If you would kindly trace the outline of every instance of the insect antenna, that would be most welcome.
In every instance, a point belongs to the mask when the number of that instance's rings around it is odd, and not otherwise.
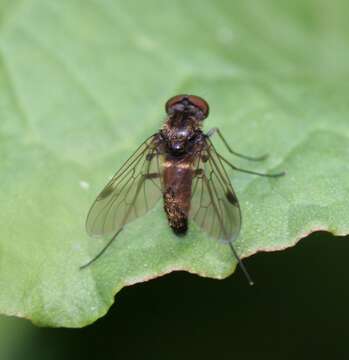
[[[229,245],[235,257],[239,264],[239,265],[243,272],[249,284],[249,285],[253,286],[254,284],[253,280],[252,279],[242,261],[238,255],[236,251],[231,242],[232,241],[229,241]]]
[[[121,232],[122,228],[121,227],[109,241],[100,251],[98,254],[85,264],[81,266],[80,265],[80,270],[87,268],[87,267],[93,263],[104,254],[104,253],[109,247],[115,239],[120,232]]]

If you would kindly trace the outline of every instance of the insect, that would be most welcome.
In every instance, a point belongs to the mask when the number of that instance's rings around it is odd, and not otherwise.
[[[226,241],[238,261],[250,284],[254,284],[234,248],[233,242],[238,236],[241,225],[241,213],[239,203],[226,171],[225,165],[235,170],[251,174],[270,177],[279,177],[285,173],[269,174],[260,173],[236,167],[216,151],[211,139],[216,133],[230,153],[248,160],[263,160],[266,156],[254,158],[233,151],[218,128],[213,128],[205,134],[202,130],[203,121],[209,114],[209,105],[204,99],[193,95],[178,95],[169,99],[165,106],[167,117],[161,129],[144,141],[113,177],[98,196],[91,208],[87,217],[86,226],[88,234],[96,236],[110,236],[109,242],[95,257],[81,268],[87,267],[101,256],[122,230],[126,224],[143,215],[149,210],[162,198],[169,225],[176,235],[183,236],[188,230],[188,219],[193,220],[200,228],[213,238]]]

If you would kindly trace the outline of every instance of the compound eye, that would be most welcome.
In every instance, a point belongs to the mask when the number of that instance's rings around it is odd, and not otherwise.
[[[174,111],[183,111],[187,107],[191,112],[195,112],[196,109],[198,109],[202,116],[202,119],[204,119],[208,116],[209,112],[209,105],[205,100],[200,97],[193,95],[182,95],[178,95],[171,98],[167,101],[165,105],[165,109],[168,115],[172,115]]]
[[[165,109],[167,114],[170,115],[173,111],[170,110],[176,105],[176,104],[181,103],[184,99],[188,97],[187,95],[177,95],[173,97],[172,97],[167,101],[165,105]]]
[[[203,116],[203,118],[206,118],[208,116],[209,112],[209,106],[207,102],[203,99],[200,97],[192,95],[190,95],[189,97],[188,95],[188,100],[194,105],[202,112]]]

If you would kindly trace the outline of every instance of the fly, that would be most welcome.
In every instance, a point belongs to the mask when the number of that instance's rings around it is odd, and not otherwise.
[[[263,160],[267,156],[251,157],[233,151],[218,128],[213,128],[205,134],[202,130],[203,120],[209,115],[209,105],[204,99],[193,95],[178,95],[169,99],[165,106],[167,117],[161,129],[144,141],[113,177],[98,196],[90,209],[86,223],[86,228],[89,235],[98,236],[109,236],[110,240],[98,254],[81,268],[87,267],[102,255],[122,230],[125,225],[149,211],[162,198],[169,225],[175,234],[182,236],[186,234],[188,227],[188,219],[192,220],[210,237],[227,242],[250,284],[254,284],[234,248],[233,242],[239,234],[241,225],[241,213],[238,200],[225,169],[225,165],[235,170],[255,175],[270,177],[284,176],[284,172],[273,174],[261,173],[236,167],[216,151],[211,139],[216,133],[230,153],[245,159],[254,161]]]

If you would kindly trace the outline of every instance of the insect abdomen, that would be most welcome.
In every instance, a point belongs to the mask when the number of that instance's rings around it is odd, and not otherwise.
[[[165,191],[164,196],[164,207],[168,220],[170,226],[176,234],[185,234],[187,230],[188,226],[188,219],[187,221],[188,216],[185,211],[183,211],[182,205],[178,199],[178,194],[174,193],[171,188],[170,188]]]
[[[181,235],[186,233],[188,226],[188,216],[190,208],[192,179],[193,173],[190,164],[183,162],[170,162],[166,161],[164,171],[164,209],[170,226],[176,234]]]

